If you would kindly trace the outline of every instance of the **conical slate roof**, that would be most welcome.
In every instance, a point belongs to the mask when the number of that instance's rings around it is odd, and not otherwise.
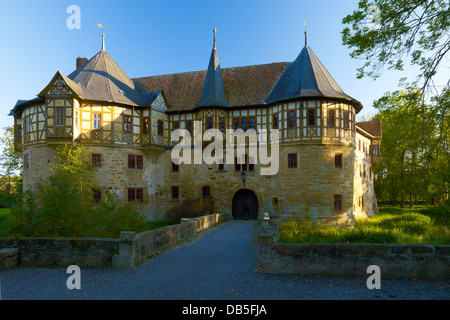
[[[230,104],[227,102],[225,89],[224,85],[218,56],[215,43],[215,35],[214,38],[214,44],[210,59],[208,68],[205,79],[202,95],[200,100],[194,108],[203,107],[230,107]]]
[[[336,82],[308,45],[305,45],[296,60],[288,65],[280,76],[277,82],[264,102],[267,104],[297,98],[311,98],[315,97],[334,98],[349,100],[355,104],[358,109],[362,108],[361,103],[344,93]]]
[[[89,100],[96,100],[112,102],[138,106],[147,105],[148,91],[144,88],[136,81],[131,80],[125,73],[116,63],[105,50],[101,50],[87,62],[70,74],[67,78],[71,80],[81,89],[83,98]]]

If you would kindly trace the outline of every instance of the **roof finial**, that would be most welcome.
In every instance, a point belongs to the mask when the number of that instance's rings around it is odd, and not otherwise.
[[[216,49],[216,35],[217,29],[215,27],[215,20],[214,23],[214,27],[213,31],[214,35],[214,39],[213,48]]]
[[[105,34],[102,34],[102,51],[105,51]]]
[[[305,46],[308,46],[308,40],[307,35],[308,33],[306,27],[306,22],[304,22],[305,30],[304,35],[305,33]]]

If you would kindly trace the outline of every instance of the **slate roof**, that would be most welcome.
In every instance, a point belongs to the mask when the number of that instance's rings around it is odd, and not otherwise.
[[[204,85],[201,98],[197,105],[193,108],[195,109],[201,107],[230,107],[230,105],[227,101],[226,96],[219,60],[214,40],[214,46],[211,55],[208,67],[205,78]]]
[[[144,88],[138,81],[130,79],[125,73],[110,56],[106,51],[102,50],[93,57],[69,75],[68,77],[58,71],[47,86],[38,94],[38,97],[30,100],[19,100],[9,114],[13,116],[20,114],[26,106],[39,102],[43,102],[45,96],[52,85],[56,78],[61,77],[64,81],[75,94],[82,99],[89,100],[115,103],[133,106],[151,106],[156,99],[163,92],[160,89],[149,91]]]
[[[221,68],[223,82],[226,94],[226,99],[231,107],[260,106],[264,104],[264,100],[268,95],[282,72],[288,64],[287,62],[274,63],[239,67],[225,68]],[[201,99],[207,72],[208,71],[194,71],[189,72],[143,77],[134,79],[138,81],[148,90],[162,89],[171,108],[169,111],[188,111],[193,109]]]
[[[131,80],[109,55],[106,51],[101,50],[85,64],[76,70],[67,77],[75,83],[82,91],[78,94],[83,98],[89,100],[106,101],[135,106],[145,106],[150,104],[148,100],[148,92],[136,81]]]
[[[308,45],[305,45],[296,60],[288,65],[283,72],[265,101],[266,104],[287,100],[299,98],[312,98],[314,97],[343,99],[351,101],[359,111],[362,107],[361,103],[343,92],[343,91],[336,82]]]

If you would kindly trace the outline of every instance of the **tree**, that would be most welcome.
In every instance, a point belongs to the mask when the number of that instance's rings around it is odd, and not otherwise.
[[[380,200],[395,203],[399,202],[402,208],[408,199],[410,206],[419,200],[433,203],[444,200],[448,197],[449,165],[450,155],[449,151],[448,136],[450,128],[449,117],[445,117],[443,122],[440,116],[432,111],[436,109],[432,105],[424,104],[420,90],[416,88],[406,88],[408,89],[387,93],[373,104],[379,110],[383,128],[383,150],[381,154],[382,160],[380,165],[375,174],[375,187]],[[438,100],[433,103],[440,103]]]
[[[94,168],[90,162],[88,149],[83,146],[66,144],[58,147],[55,158],[55,162],[51,164],[52,176],[44,183],[36,187],[34,191],[26,191],[22,199],[16,202],[12,208],[11,213],[4,228],[6,235],[16,237],[118,237],[121,231],[126,230],[142,231],[145,227],[145,218],[130,205],[120,205],[118,200],[106,193],[107,200],[97,204],[93,198],[93,189],[101,189],[94,181]]]
[[[0,138],[0,147],[4,148],[0,158],[0,166],[1,170],[0,189],[4,199],[0,205],[10,206],[12,202],[12,196],[13,182],[18,183],[19,181],[18,176],[22,176],[22,159],[16,153],[14,149],[14,128],[11,126],[4,128],[4,134]]]
[[[420,73],[417,77],[415,85],[422,80],[422,92],[432,84],[432,80],[444,58],[450,51],[450,38],[449,34],[450,22],[450,2],[446,0],[360,0],[357,10],[343,18],[342,22],[351,26],[352,30],[348,27],[343,28],[342,35],[343,44],[354,50],[349,54],[353,58],[362,59],[366,62],[358,71],[358,79],[367,76],[375,79],[380,76],[385,65],[390,69],[404,70],[404,59],[409,55],[411,63],[420,67]],[[374,28],[367,24],[368,20],[377,15],[378,20]],[[445,88],[449,89],[450,79]]]

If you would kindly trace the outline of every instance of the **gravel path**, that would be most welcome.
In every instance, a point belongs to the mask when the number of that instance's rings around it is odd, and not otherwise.
[[[331,299],[431,299],[448,300],[450,296],[450,284],[446,281],[382,280],[381,290],[369,290],[366,286],[366,278],[354,279],[346,279],[330,277],[260,274],[256,272],[257,258],[254,248],[256,221],[229,221],[210,230],[202,232],[196,241],[161,254],[132,270],[124,270],[81,268],[81,290],[67,290],[66,281],[69,276],[64,268],[28,268],[20,267],[10,270],[0,271],[1,290],[2,299],[98,299],[201,300],[254,300]]]

